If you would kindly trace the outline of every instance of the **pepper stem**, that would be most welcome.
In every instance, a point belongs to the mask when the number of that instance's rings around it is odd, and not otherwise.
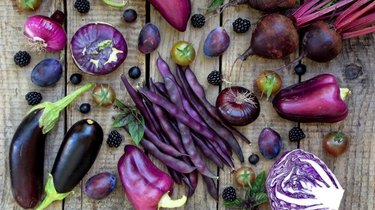
[[[125,1],[123,0],[122,3],[113,2],[112,0],[102,0],[104,3],[110,6],[118,8],[122,8],[128,4],[128,1]]]
[[[45,188],[46,197],[43,200],[36,209],[37,210],[42,210],[46,208],[52,203],[55,201],[60,200],[62,200],[70,194],[72,192],[62,193],[58,193],[55,188],[53,180],[53,177],[49,172],[47,182]]]
[[[340,98],[345,101],[351,94],[351,93],[350,89],[346,88],[340,88]]]
[[[188,198],[184,195],[179,199],[175,200],[172,200],[167,191],[161,198],[158,204],[158,209],[163,208],[177,208],[182,206],[186,203],[187,199]]]
[[[58,121],[60,113],[63,110],[72,102],[79,96],[85,92],[93,87],[95,85],[92,83],[88,83],[61,99],[53,103],[51,102],[45,102],[37,105],[32,108],[29,112],[29,113],[35,110],[40,109],[44,109],[42,115],[39,120],[39,127],[43,129],[42,130],[43,134],[45,134],[52,130],[54,128]]]

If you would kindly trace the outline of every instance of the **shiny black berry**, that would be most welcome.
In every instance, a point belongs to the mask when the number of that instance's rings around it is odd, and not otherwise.
[[[28,92],[25,96],[25,98],[28,104],[31,105],[36,105],[40,103],[41,102],[43,98],[41,93],[37,92]]]
[[[115,147],[115,148],[119,147],[122,141],[122,136],[118,131],[114,130],[112,131],[111,131],[108,137],[107,142],[108,146],[111,147]]]
[[[76,0],[74,4],[74,6],[80,14],[81,13],[88,13],[90,9],[90,2],[86,0]]]
[[[228,187],[223,190],[222,197],[224,201],[231,202],[237,199],[236,191],[233,187],[229,186],[231,187]]]
[[[137,12],[133,9],[128,9],[124,11],[123,14],[123,18],[125,21],[126,22],[130,23],[134,22],[137,18]]]
[[[205,24],[205,20],[206,22],[205,16],[201,14],[194,14],[191,18],[191,25],[196,28],[202,28]]]
[[[81,113],[85,114],[90,112],[91,108],[91,105],[88,103],[83,103],[79,106],[81,107],[79,108]]]
[[[29,53],[25,51],[18,51],[14,56],[14,60],[15,64],[21,67],[23,67],[29,64],[31,60],[31,57]]]
[[[305,138],[305,135],[302,129],[298,127],[293,127],[289,132],[289,140],[293,142],[298,141],[299,141]]]
[[[294,70],[296,74],[300,76],[306,73],[306,65],[302,64],[299,64],[295,66]]]
[[[215,70],[216,71],[212,71],[207,77],[207,80],[210,84],[215,85],[216,85],[216,86],[221,84],[222,82],[222,76],[220,72]]]
[[[238,33],[243,33],[247,32],[250,28],[251,26],[251,22],[249,20],[240,18],[238,18],[232,23],[233,29],[234,31]]]
[[[78,73],[75,73],[71,75],[70,78],[70,82],[75,85],[79,84],[80,82],[81,84],[82,79],[82,75]]]
[[[141,71],[139,67],[138,66],[134,66],[130,68],[128,72],[129,77],[133,79],[138,79],[141,75]]]
[[[259,156],[258,155],[253,153],[253,154],[250,155],[248,159],[250,161],[248,162],[254,165],[258,163],[259,161]]]

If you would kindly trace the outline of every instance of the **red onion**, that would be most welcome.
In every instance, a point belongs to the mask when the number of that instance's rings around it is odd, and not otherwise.
[[[217,112],[222,119],[231,125],[240,126],[246,125],[256,120],[260,113],[260,105],[258,100],[254,93],[247,89],[239,86],[233,86],[225,89],[221,91],[217,98],[216,103]]]
[[[73,35],[71,42],[71,51],[73,60],[79,69],[86,73],[96,75],[102,75],[110,73],[117,69],[123,62],[127,55],[127,43],[120,31],[106,23],[90,23],[83,26]]]
[[[50,52],[57,52],[62,50],[65,46],[67,41],[67,37],[62,25],[64,21],[65,17],[64,13],[58,10],[56,10],[54,14],[50,17],[39,15],[32,16],[28,18],[24,25],[24,35],[32,42],[34,47],[39,51],[46,50]]]

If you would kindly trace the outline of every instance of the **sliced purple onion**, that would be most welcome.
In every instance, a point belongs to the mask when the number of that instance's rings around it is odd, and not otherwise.
[[[127,43],[120,31],[109,24],[105,23],[90,23],[83,26],[73,35],[71,42],[71,50],[73,61],[79,69],[86,73],[94,75],[103,75],[108,74],[116,70],[124,61],[127,55]]]
[[[270,170],[266,182],[266,186],[270,204],[273,210],[290,209],[296,210],[309,209],[314,210],[329,209],[339,209],[340,203],[344,193],[344,190],[339,183],[336,177],[323,161],[316,156],[300,149],[297,149],[283,154],[278,161],[276,161]]]

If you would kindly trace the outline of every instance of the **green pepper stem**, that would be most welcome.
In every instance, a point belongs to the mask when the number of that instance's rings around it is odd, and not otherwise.
[[[350,89],[346,88],[340,88],[340,98],[345,101],[351,94],[351,93]]]
[[[62,193],[58,193],[55,188],[53,180],[53,177],[49,172],[47,182],[45,188],[46,197],[43,200],[36,209],[37,210],[42,210],[46,208],[52,203],[55,201],[60,200],[62,200],[70,194],[72,192]]]
[[[188,198],[184,195],[179,199],[175,200],[172,200],[168,193],[170,192],[166,192],[161,198],[158,204],[158,209],[163,208],[177,208],[182,206],[186,203],[187,199]]]
[[[39,127],[42,128],[43,134],[47,133],[53,129],[57,123],[60,115],[60,112],[63,110],[72,102],[79,96],[93,87],[95,85],[92,83],[88,83],[61,99],[53,103],[51,102],[45,102],[35,106],[29,111],[29,113],[34,111],[35,110],[40,109],[44,109],[42,114],[39,120]]]
[[[104,3],[110,6],[118,8],[122,8],[127,5],[128,2],[126,0],[126,2],[123,0],[123,1],[122,3],[118,3],[114,2],[111,0],[102,0]]]

